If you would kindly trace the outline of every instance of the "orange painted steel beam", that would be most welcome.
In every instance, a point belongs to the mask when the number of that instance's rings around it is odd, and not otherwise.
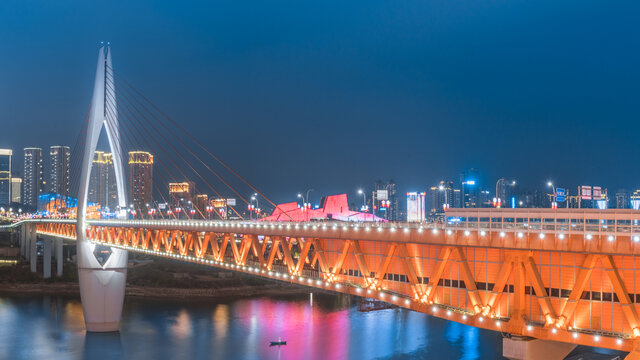
[[[373,285],[379,287],[383,280],[386,274],[390,264],[392,263],[397,244],[393,243],[389,245],[389,248],[383,263],[381,265],[376,275],[376,279]]]
[[[301,274],[309,252],[311,248],[312,242],[313,241],[308,240],[306,241],[305,241],[301,251],[300,256],[296,265],[295,269],[294,274],[299,275]]]
[[[267,263],[267,269],[270,270],[272,269],[273,263],[274,262],[278,247],[280,243],[280,237],[276,237],[271,239],[272,241],[272,245],[270,251],[269,257]]]
[[[550,318],[556,320],[556,315],[541,277],[537,267],[532,257],[528,255],[524,261],[525,267],[530,278],[531,283],[537,296],[539,297],[539,301],[541,309],[546,319]]]
[[[639,322],[638,315],[635,306],[631,301],[623,281],[616,267],[612,257],[610,255],[601,257],[602,263],[611,282],[614,290],[622,306],[625,316],[630,327],[635,334],[640,335]]]
[[[372,283],[371,274],[368,266],[365,259],[365,255],[363,252],[360,242],[355,239],[352,243],[354,256],[358,267],[368,288]]]
[[[593,269],[599,256],[591,254],[588,254],[580,269],[573,288],[567,301],[562,306],[559,312],[559,322],[561,326],[567,326],[571,321],[579,301],[590,277]]]
[[[432,302],[435,296],[437,286],[442,277],[445,268],[450,256],[452,250],[451,247],[444,247],[442,250],[442,254],[436,266],[436,269],[432,275],[429,279],[429,283],[427,289],[427,297],[425,300],[429,302]]]
[[[330,268],[327,261],[324,249],[323,240],[315,238],[314,237],[313,242],[315,253],[317,254],[317,258],[321,273],[325,276],[325,278],[329,277],[331,272]]]
[[[424,294],[423,293],[422,285],[418,280],[416,272],[405,244],[399,244],[397,247],[401,262],[405,270],[405,274],[407,277],[411,286],[414,295],[418,298],[422,298]]]
[[[342,251],[333,267],[332,271],[333,275],[338,275],[342,269],[342,267],[347,256],[349,252],[349,250],[351,243],[348,239],[344,243]]]
[[[467,290],[467,293],[472,304],[473,310],[478,309],[483,307],[482,301],[479,295],[475,279],[469,265],[465,255],[463,249],[457,246],[455,249],[462,272],[463,280],[465,282],[465,286]]]

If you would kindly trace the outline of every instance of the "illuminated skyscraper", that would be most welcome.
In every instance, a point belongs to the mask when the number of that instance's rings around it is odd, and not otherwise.
[[[441,181],[435,186],[430,187],[428,195],[428,206],[426,211],[426,215],[431,218],[444,215],[444,208],[457,208],[461,207],[461,193],[459,189],[454,189],[454,181]]]
[[[148,209],[147,209],[146,205],[152,203],[153,199],[153,166],[154,160],[153,155],[148,152],[140,151],[131,151],[129,154],[129,183],[130,201],[134,206],[135,210],[144,215]]]
[[[21,198],[22,178],[15,177],[11,177],[11,202],[14,203],[18,203],[18,204],[22,203]]]
[[[425,216],[425,199],[426,193],[408,192],[407,195],[407,222],[424,222],[426,217]]]
[[[479,179],[479,172],[476,168],[472,168],[461,175],[462,195],[463,207],[468,208],[473,208],[480,207],[480,198]]]
[[[89,188],[88,201],[96,203],[103,207],[107,207],[110,211],[114,211],[117,207],[118,202],[117,197],[117,186],[112,153],[107,153],[100,151],[96,151],[94,154],[94,159],[92,165]]]
[[[7,205],[11,203],[11,173],[12,153],[12,149],[0,149],[0,205]]]
[[[37,203],[38,197],[44,190],[43,170],[42,149],[40,148],[24,148],[24,170],[22,188],[22,204],[34,209],[37,207]]]
[[[195,194],[195,183],[192,181],[186,181],[180,182],[169,183],[169,189],[170,201],[172,206],[176,207],[180,206],[185,207],[191,202],[193,197]]]
[[[69,146],[50,146],[50,158],[51,163],[49,185],[49,192],[66,196],[70,196],[70,160],[71,154]]]

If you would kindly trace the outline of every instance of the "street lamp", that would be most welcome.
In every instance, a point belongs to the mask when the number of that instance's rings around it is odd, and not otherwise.
[[[251,202],[255,201],[256,203],[255,207],[251,205],[249,207],[250,213],[251,211],[256,210],[259,206],[258,194],[256,193],[255,193],[250,197]],[[251,212],[250,215],[250,219],[252,219],[252,217]],[[257,211],[256,213],[256,220],[257,218]]]
[[[366,206],[366,191],[365,193],[362,189],[358,189],[358,194],[359,194],[363,195],[363,202],[362,211],[364,212],[368,212],[368,210]]]
[[[442,184],[440,184],[438,188],[439,190],[444,192],[444,198],[443,209],[445,208],[445,204],[447,209],[449,206],[448,192],[446,190],[444,185]]]
[[[309,203],[309,193],[315,190],[313,189],[310,189],[306,190],[306,196],[304,196],[300,193],[297,194],[298,197],[302,199],[303,203],[303,208],[306,203]]]
[[[552,188],[553,192],[553,201],[551,205],[552,208],[557,208],[557,198],[556,189],[554,185],[551,181],[547,181],[547,186]]]

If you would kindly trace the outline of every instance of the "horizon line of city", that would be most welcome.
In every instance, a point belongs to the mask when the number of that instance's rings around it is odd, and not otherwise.
[[[433,185],[422,191],[407,192],[407,203],[400,202],[398,188],[396,181],[374,181],[372,187],[359,189],[349,200],[350,208],[391,220],[432,218],[442,216],[447,208],[489,208],[493,207],[524,208],[625,208],[640,209],[640,189],[629,191],[620,188],[611,198],[606,187],[598,186],[578,186],[575,192],[548,181],[536,189],[521,188],[517,180],[501,177],[496,181],[495,189],[480,182],[480,171],[475,167],[460,173],[459,181],[447,179]],[[56,194],[62,196],[73,196],[71,147],[62,145],[52,145],[49,153],[48,176],[45,176],[42,147],[24,147],[23,175],[12,167],[13,149],[0,149],[0,206],[20,206],[28,210],[38,209],[38,197],[42,194]],[[160,190],[157,186],[154,192],[153,154],[146,151],[129,151],[129,196],[131,207],[143,213],[149,210],[150,204],[159,202],[158,196],[163,198],[160,204],[184,211],[197,211],[204,214],[217,199],[209,199],[207,194],[199,193],[195,182],[190,179],[165,184],[166,189]],[[117,208],[117,199],[113,170],[112,153],[97,150],[94,154],[89,201],[109,209]],[[300,200],[302,207],[321,207],[322,200],[312,203],[308,196],[312,189],[308,189],[305,194],[301,193],[291,202]],[[267,212],[260,209],[257,194],[252,193],[248,211],[260,216]],[[321,194],[315,197],[322,199],[331,194]],[[162,195],[163,190],[168,194],[169,201]],[[425,215],[408,214],[412,210]],[[413,205],[411,201],[417,201],[424,205]]]

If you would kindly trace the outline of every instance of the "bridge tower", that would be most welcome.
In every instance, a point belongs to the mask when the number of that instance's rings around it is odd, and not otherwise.
[[[76,233],[77,237],[77,260],[81,298],[86,327],[87,331],[94,332],[118,331],[124,299],[128,255],[126,251],[117,248],[103,249],[87,240],[86,231],[87,200],[92,162],[101,130],[104,125],[112,153],[116,179],[118,202],[120,209],[126,209],[127,204],[122,152],[117,116],[115,87],[112,68],[111,50],[109,46],[100,48],[85,142],[82,158],[78,204]],[[95,254],[99,250],[111,253],[105,260],[99,261]],[[126,211],[120,210],[120,216],[126,215]]]

